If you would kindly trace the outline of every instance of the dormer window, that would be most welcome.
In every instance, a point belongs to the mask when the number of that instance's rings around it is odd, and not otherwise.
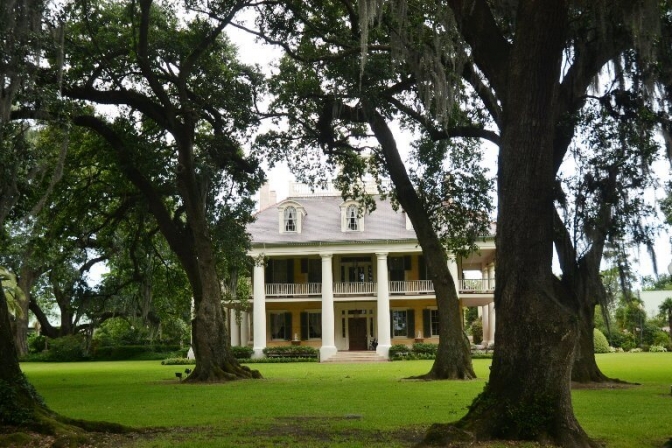
[[[347,225],[347,229],[353,231],[358,230],[358,211],[356,205],[351,205],[347,207],[346,215]]]
[[[284,214],[284,218],[285,232],[296,232],[297,227],[296,218],[296,209],[290,206],[285,209]]]
[[[341,212],[341,232],[360,232],[364,231],[364,217],[362,213],[360,213],[359,205],[352,199],[341,204],[340,208]]]
[[[278,223],[279,233],[293,233],[300,234],[302,231],[302,219],[306,214],[304,207],[299,203],[294,200],[287,200],[278,205]]]

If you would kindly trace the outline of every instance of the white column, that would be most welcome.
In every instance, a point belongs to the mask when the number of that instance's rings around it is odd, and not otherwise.
[[[256,261],[254,268],[253,277],[253,341],[254,358],[264,358],[263,350],[266,346],[266,322],[265,291],[265,272],[263,258]]]
[[[489,287],[494,290],[495,282],[495,268],[494,264],[490,264],[489,268],[488,269]]]
[[[231,307],[228,311],[230,326],[229,325],[230,335],[230,340],[231,346],[238,346],[242,345],[240,335],[240,327],[238,323],[236,314],[236,310]]]
[[[320,362],[324,361],[336,354],[337,350],[335,346],[335,326],[334,305],[332,260],[333,254],[329,253],[320,254],[322,258],[322,345],[320,349]]]
[[[242,311],[241,314],[240,332],[241,336],[241,346],[248,346],[250,339],[250,332],[249,327],[250,319],[250,315],[248,311]]]
[[[390,321],[390,309],[389,288],[387,258],[387,253],[376,253],[377,260],[377,334],[378,344],[376,350],[378,354],[387,358],[389,355],[389,350],[391,346]]]
[[[496,316],[495,309],[495,305],[493,301],[488,305],[489,315],[489,343],[494,345],[495,341]]]
[[[482,308],[482,320],[483,338],[482,345],[487,346],[489,339],[490,326],[488,306],[484,305]]]
[[[459,293],[461,287],[460,285],[462,280],[459,277],[458,265],[456,261],[450,258],[449,258],[448,263],[448,268],[450,273],[453,278],[457,292]]]

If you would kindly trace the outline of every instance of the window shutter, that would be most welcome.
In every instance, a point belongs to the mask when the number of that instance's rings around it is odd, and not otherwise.
[[[407,312],[407,327],[408,331],[407,333],[407,337],[412,338],[416,337],[415,336],[415,323],[414,310],[412,309],[408,309]]]
[[[431,311],[428,309],[423,309],[423,336],[424,338],[428,338],[432,336],[431,331]]]
[[[404,268],[407,272],[408,271],[412,270],[412,257],[409,255],[405,256],[404,257]]]
[[[286,312],[285,315],[285,340],[291,340],[293,336],[292,333],[292,313],[290,312]]]
[[[300,264],[301,266],[301,273],[303,274],[308,273],[308,259],[306,258],[301,258]]]
[[[306,312],[301,312],[300,314],[301,332],[301,340],[308,340],[309,338],[309,334],[308,329],[309,331],[308,313]]]
[[[389,312],[390,316],[390,337],[393,338],[394,336],[394,319],[393,321],[394,316],[394,312],[392,310]]]
[[[265,282],[268,283],[273,283],[273,260],[268,260],[266,264],[265,275]]]
[[[288,259],[287,262],[287,283],[294,283],[294,259]]]
[[[426,267],[426,265],[424,255],[419,255],[418,260],[419,280],[427,280],[428,278]]]

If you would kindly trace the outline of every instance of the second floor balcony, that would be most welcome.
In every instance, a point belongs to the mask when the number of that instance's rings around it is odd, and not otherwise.
[[[323,283],[265,283],[265,293],[267,298],[319,298],[322,294]],[[410,281],[391,281],[388,284],[390,296],[408,295],[431,295],[435,293],[433,284],[431,280],[414,280]],[[335,297],[357,296],[362,297],[377,295],[377,284],[373,282],[333,282],[332,289]],[[493,294],[495,285],[494,279],[459,279],[458,284],[458,293],[463,294]]]

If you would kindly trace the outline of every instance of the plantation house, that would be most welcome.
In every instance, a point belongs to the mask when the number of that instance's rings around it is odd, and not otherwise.
[[[289,197],[277,204],[266,186],[261,193],[261,209],[248,229],[253,241],[249,254],[255,261],[253,276],[253,311],[243,315],[242,321],[231,320],[232,345],[247,345],[251,336],[255,357],[263,356],[262,350],[268,346],[299,344],[319,348],[321,361],[327,360],[340,351],[362,351],[370,349],[373,341],[377,341],[376,353],[386,358],[392,344],[411,344],[416,341],[438,342],[438,317],[433,285],[428,276],[421,249],[409,220],[403,211],[395,211],[389,202],[376,198],[376,209],[371,213],[360,213],[357,201],[344,201],[339,192],[331,188],[314,193],[303,184],[290,184]],[[494,343],[494,236],[487,236],[478,242],[479,250],[466,258],[450,262],[450,270],[457,282],[460,303],[465,307],[478,307],[483,323],[484,344]]]

